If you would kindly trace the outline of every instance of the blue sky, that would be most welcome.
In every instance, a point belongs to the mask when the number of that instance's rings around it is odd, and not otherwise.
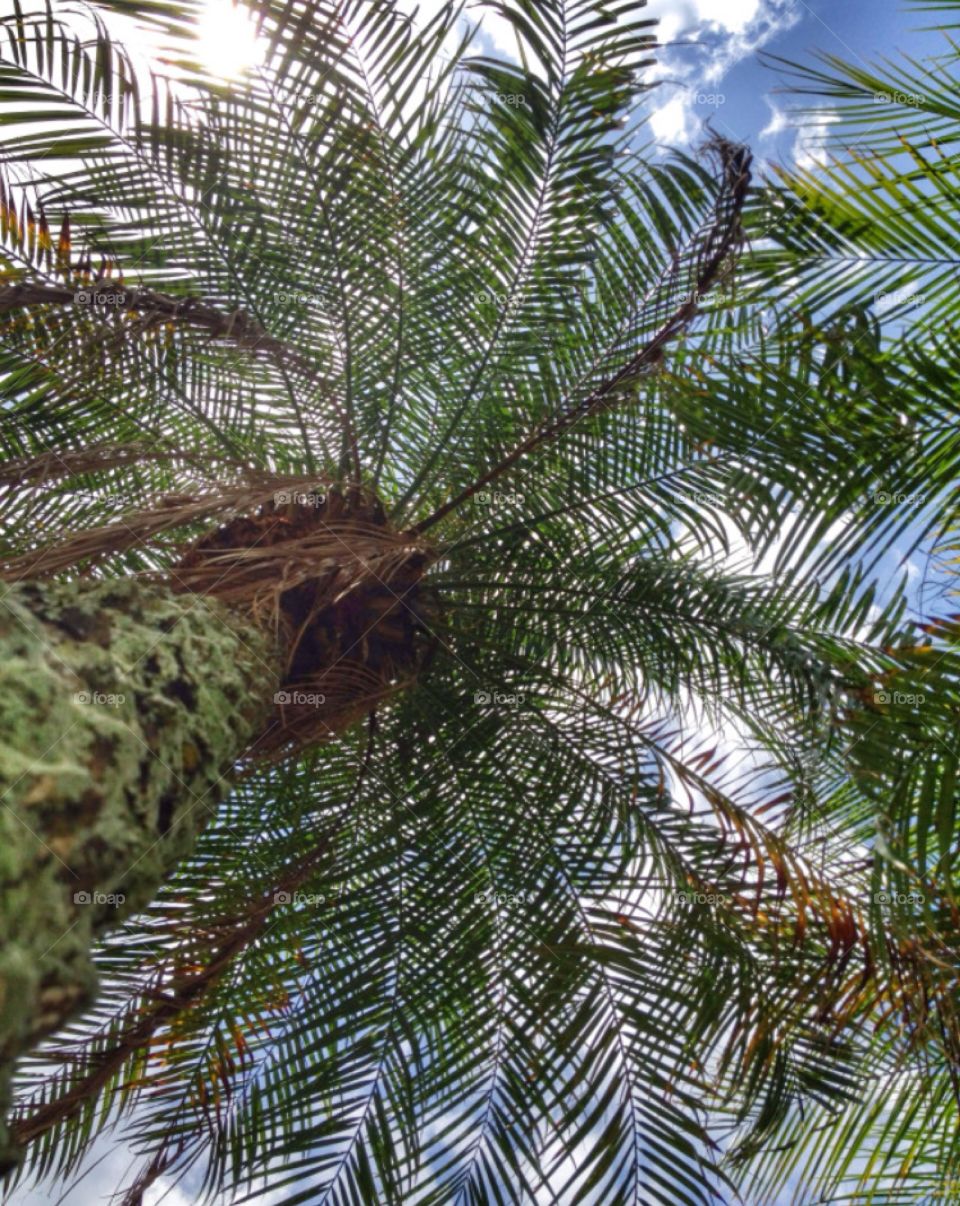
[[[665,55],[665,71],[651,124],[657,137],[667,143],[697,141],[704,121],[710,120],[719,133],[749,143],[758,158],[789,161],[810,153],[798,140],[786,112],[796,101],[782,92],[786,78],[761,60],[761,53],[809,62],[816,50],[833,54],[864,66],[884,57],[897,58],[902,50],[918,56],[940,45],[939,36],[919,31],[932,18],[896,0],[651,0],[648,11],[661,17],[661,38],[672,45]]]

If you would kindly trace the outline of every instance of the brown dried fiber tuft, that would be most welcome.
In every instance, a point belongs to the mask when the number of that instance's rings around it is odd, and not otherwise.
[[[169,575],[172,588],[217,598],[250,616],[251,623],[276,632],[284,658],[284,670],[270,723],[250,752],[257,760],[278,758],[335,736],[364,716],[382,700],[412,683],[429,646],[429,618],[434,606],[420,584],[430,560],[430,548],[416,535],[391,530],[378,498],[359,487],[334,485],[308,491],[279,491],[252,514],[238,516],[194,544]]]

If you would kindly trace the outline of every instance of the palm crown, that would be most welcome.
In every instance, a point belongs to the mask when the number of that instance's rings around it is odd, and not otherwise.
[[[78,1164],[105,1117],[119,1117],[144,1161],[124,1200],[194,1164],[207,1188],[269,1184],[291,1201],[705,1201],[783,1127],[793,1127],[795,1102],[828,1111],[855,1098],[859,1077],[901,1054],[869,1045],[867,1024],[921,973],[907,960],[890,970],[888,920],[863,905],[870,878],[838,818],[871,812],[869,781],[890,731],[865,704],[878,674],[907,687],[925,672],[899,601],[879,610],[870,584],[851,564],[824,589],[794,571],[843,512],[858,508],[839,552],[890,521],[865,505],[850,447],[876,467],[916,465],[917,450],[889,437],[863,398],[879,336],[854,305],[830,328],[821,295],[805,328],[785,312],[770,329],[756,296],[787,275],[787,234],[738,272],[746,223],[767,234],[773,192],[748,209],[749,154],[715,138],[701,159],[636,150],[653,31],[631,3],[514,0],[491,5],[516,31],[519,61],[476,54],[452,4],[419,26],[389,4],[256,0],[264,59],[239,85],[221,86],[180,50],[174,83],[139,72],[97,16],[84,29],[45,4],[4,18],[3,381],[10,572],[35,570],[38,543],[67,551],[40,567],[165,572],[256,487],[365,500],[380,527],[425,549],[424,601],[402,641],[419,643],[411,685],[390,660],[373,697],[354,684],[336,741],[298,743],[296,757],[250,763],[190,862],[98,955],[105,986],[94,1012],[23,1067],[15,1126],[36,1171],[63,1175]],[[99,0],[100,11],[135,12],[176,40],[198,8],[187,0]],[[736,542],[756,553],[779,541],[782,571],[767,579],[730,560]],[[821,356],[830,339],[843,345],[845,376]],[[408,618],[407,586],[387,580]],[[797,390],[814,404],[787,412]]]

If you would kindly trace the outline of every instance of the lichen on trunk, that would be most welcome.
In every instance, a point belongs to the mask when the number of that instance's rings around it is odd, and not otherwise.
[[[0,585],[0,1078],[0,1164],[11,1159],[3,1123],[10,1104],[10,1078],[16,1058],[92,1001],[97,982],[90,951],[98,936],[147,904],[174,866],[194,849],[196,838],[229,788],[232,769],[269,716],[282,662],[273,638],[219,602],[134,580],[84,579],[67,583],[33,582]]]

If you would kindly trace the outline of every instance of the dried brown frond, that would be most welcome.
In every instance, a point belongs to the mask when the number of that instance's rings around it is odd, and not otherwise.
[[[279,492],[307,491],[318,483],[318,477],[275,476],[247,469],[244,482],[236,483],[215,482],[203,485],[188,495],[170,495],[147,501],[144,507],[126,512],[121,519],[87,530],[64,534],[63,538],[0,563],[0,579],[10,581],[46,577],[67,571],[88,571],[98,566],[107,556],[150,544],[161,533],[200,524],[211,519],[254,512]]]
[[[0,466],[0,486],[31,487],[56,480],[145,462],[172,459],[172,452],[137,442],[126,444],[107,442],[83,448],[51,450],[36,456],[15,458]]]

